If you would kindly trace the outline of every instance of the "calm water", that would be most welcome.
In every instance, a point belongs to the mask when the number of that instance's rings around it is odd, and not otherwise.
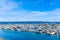
[[[51,35],[39,34],[34,33],[30,32],[20,32],[12,31],[0,30],[0,37],[6,40],[60,40],[60,36]]]
[[[52,24],[50,23],[55,24],[60,24],[60,22],[46,22],[34,21],[29,21],[31,22],[26,21],[24,22],[0,22],[0,24],[36,24],[47,23]]]

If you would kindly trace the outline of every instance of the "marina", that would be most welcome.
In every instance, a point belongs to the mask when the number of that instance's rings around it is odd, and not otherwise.
[[[0,40],[49,40],[47,39],[52,40],[60,40],[60,23],[55,23],[57,22],[53,23],[49,22],[51,23],[48,22],[18,22],[20,23],[16,22],[4,22],[0,23]]]
[[[0,32],[0,39],[3,40],[49,40],[47,39],[52,40],[60,40],[60,36],[53,35],[49,36],[51,35],[42,34],[44,33],[38,34],[31,32],[20,32],[14,31],[10,31],[6,30],[8,31],[4,30],[3,31],[1,30],[0,29],[1,34]]]
[[[41,33],[43,33],[51,35],[55,35],[59,36],[60,34],[60,24],[54,23],[56,24],[52,23],[54,24],[50,23],[33,23],[33,24],[28,22],[26,23],[22,23],[14,24],[10,23],[6,24],[0,24],[0,30],[8,30],[17,31],[24,32],[22,31],[28,32]]]

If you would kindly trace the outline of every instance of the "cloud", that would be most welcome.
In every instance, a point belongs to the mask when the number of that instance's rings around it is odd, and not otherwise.
[[[14,9],[18,7],[18,4],[16,2],[8,0],[0,0],[0,11],[9,11]]]
[[[60,21],[60,9],[57,9],[55,10],[43,12],[38,11],[34,11],[22,10],[13,11],[9,12],[5,12],[0,15],[0,19],[2,19],[0,21]],[[8,13],[9,13],[9,14],[8,15]]]
[[[0,21],[60,21],[60,9],[57,9],[49,11],[42,12],[40,11],[34,11],[23,9],[18,9],[18,7],[22,7],[18,5],[20,4],[15,3],[17,2],[6,0],[0,0]],[[14,9],[15,9],[15,10],[14,11]],[[16,10],[17,9],[19,10]]]

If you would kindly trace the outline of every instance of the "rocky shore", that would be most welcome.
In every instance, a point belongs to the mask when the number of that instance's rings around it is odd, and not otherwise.
[[[60,35],[60,24],[51,24],[45,23],[43,24],[0,24],[0,30],[9,30],[16,31],[14,30],[19,31],[24,31],[31,32],[40,33],[44,33],[50,35]]]

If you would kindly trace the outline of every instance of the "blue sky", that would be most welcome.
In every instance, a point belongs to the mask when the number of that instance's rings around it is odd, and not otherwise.
[[[0,0],[0,21],[59,21],[60,23],[60,0]]]

